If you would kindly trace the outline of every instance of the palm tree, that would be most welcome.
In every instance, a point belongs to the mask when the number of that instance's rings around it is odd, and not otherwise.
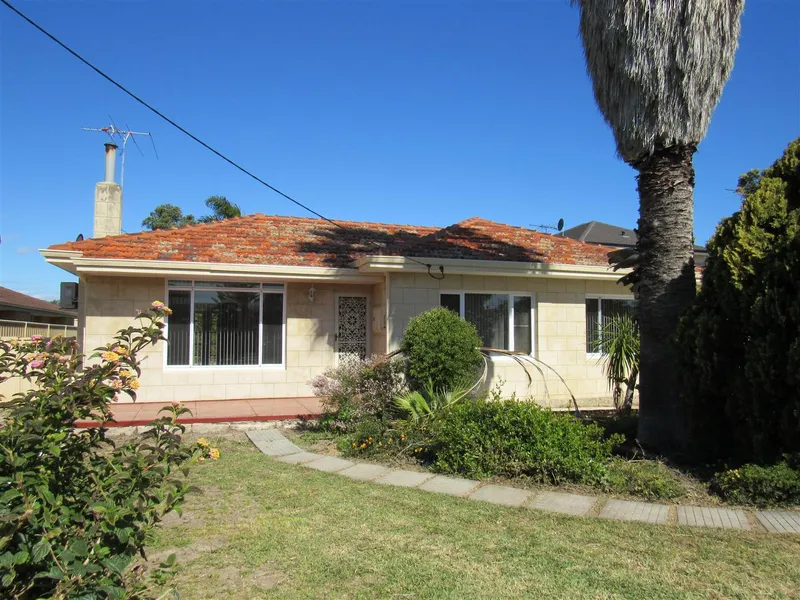
[[[631,409],[640,368],[640,338],[638,325],[634,318],[627,314],[621,314],[613,317],[604,324],[598,341],[597,348],[605,365],[605,372],[609,385],[613,390],[615,407],[623,411]],[[620,402],[620,398],[622,394],[622,383],[626,386],[624,401]]]
[[[239,206],[231,202],[224,196],[210,196],[205,202],[206,206],[212,210],[212,214],[199,219],[200,222],[206,223],[241,217],[241,211]]]
[[[612,129],[620,158],[637,170],[640,202],[637,287],[641,336],[640,414],[638,437],[643,444],[662,451],[680,450],[686,439],[675,350],[670,343],[680,317],[694,299],[696,289],[693,254],[693,154],[706,133],[710,118],[731,72],[738,43],[744,0],[572,0],[580,9],[580,33],[597,104]]]

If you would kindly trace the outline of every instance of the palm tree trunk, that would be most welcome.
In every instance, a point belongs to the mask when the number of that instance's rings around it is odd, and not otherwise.
[[[686,445],[686,429],[677,361],[677,351],[672,342],[680,318],[693,301],[696,291],[693,252],[693,198],[694,176],[692,156],[696,149],[692,146],[677,146],[669,148],[657,147],[653,154],[634,165],[638,171],[638,188],[640,199],[639,240],[641,276],[638,289],[641,340],[640,379],[640,410],[638,437],[641,444],[659,452],[671,453],[680,452]]]
[[[626,383],[626,392],[624,401],[620,411],[630,411],[632,407],[636,385],[639,376],[639,372],[638,368],[634,368],[631,373]]]

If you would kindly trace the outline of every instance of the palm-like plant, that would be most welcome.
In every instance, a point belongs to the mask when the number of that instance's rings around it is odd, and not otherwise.
[[[212,210],[212,214],[199,219],[200,222],[207,223],[240,217],[241,213],[239,206],[231,202],[224,196],[211,196],[205,201],[206,206]]]
[[[620,157],[637,170],[640,205],[637,282],[642,355],[641,360],[639,439],[647,446],[666,451],[680,449],[686,441],[676,354],[670,342],[680,317],[694,299],[696,289],[693,256],[693,154],[706,133],[710,118],[731,72],[738,43],[744,0],[571,0],[580,8],[580,33],[597,104],[614,133]]]
[[[471,388],[464,386],[457,387],[451,390],[434,389],[433,383],[429,381],[422,391],[411,391],[395,398],[395,403],[397,407],[410,421],[417,422],[435,415],[439,412],[467,397]]]
[[[603,326],[597,348],[605,364],[605,372],[608,382],[614,393],[615,406],[623,410],[631,408],[639,373],[640,343],[639,328],[634,318],[626,314],[614,316]],[[620,406],[621,388],[624,383],[626,387],[625,397]]]

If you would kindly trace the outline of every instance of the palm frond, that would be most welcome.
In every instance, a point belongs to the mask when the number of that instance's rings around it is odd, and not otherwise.
[[[588,71],[591,77],[597,104],[614,133],[619,154],[626,162],[635,163],[651,154],[656,146],[696,146],[705,136],[711,116],[733,67],[739,36],[744,0],[571,0],[580,8],[580,30]]]

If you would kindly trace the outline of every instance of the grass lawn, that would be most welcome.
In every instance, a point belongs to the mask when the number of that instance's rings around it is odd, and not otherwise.
[[[343,477],[279,463],[257,452],[247,441],[218,441],[223,453],[220,460],[195,466],[191,480],[204,491],[188,501],[183,518],[166,522],[150,550],[150,558],[164,557],[175,550],[183,567],[174,582],[182,600],[216,598],[639,598],[798,598],[800,593],[800,537],[646,525],[557,516],[529,510],[506,508],[412,490],[351,481]]]

